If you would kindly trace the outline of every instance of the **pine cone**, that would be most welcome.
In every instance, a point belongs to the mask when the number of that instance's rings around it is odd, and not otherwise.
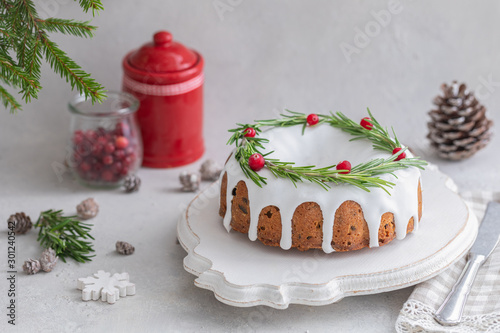
[[[48,248],[43,251],[41,257],[39,261],[41,266],[41,269],[46,272],[51,272],[57,263],[58,257],[55,252],[52,248]]]
[[[13,225],[13,231],[17,234],[24,234],[29,231],[32,227],[32,223],[30,217],[24,214],[26,213],[22,212],[10,216],[7,222],[8,222],[8,226],[10,229]]]
[[[183,171],[180,175],[179,178],[182,185],[182,190],[188,192],[193,192],[198,190],[200,185],[201,179],[200,174],[198,173],[188,173],[187,171]]]
[[[116,245],[116,251],[121,254],[126,255],[130,255],[134,253],[135,251],[135,247],[130,244],[126,242],[122,241],[117,241],[115,247]]]
[[[129,193],[133,192],[138,191],[141,185],[141,180],[138,176],[134,175],[130,175],[125,178],[124,184],[125,192]]]
[[[38,260],[34,260],[30,258],[26,261],[25,261],[23,266],[23,270],[26,274],[31,275],[35,274],[39,272],[41,267],[40,263]]]
[[[93,198],[88,198],[80,203],[77,207],[77,213],[78,217],[84,220],[92,218],[96,216],[100,207],[98,205]]]
[[[493,123],[485,117],[486,108],[478,102],[473,93],[467,90],[465,83],[459,84],[454,80],[449,87],[445,82],[441,87],[444,96],[437,96],[432,102],[439,108],[429,112],[431,120],[428,124],[429,132],[428,137],[440,156],[447,159],[454,160],[458,160],[470,157],[485,146],[491,140],[491,134],[489,130]]]
[[[200,168],[201,178],[203,180],[213,181],[218,180],[219,177],[222,170],[222,168],[218,163],[213,160],[209,159],[210,160],[207,160],[202,164]]]

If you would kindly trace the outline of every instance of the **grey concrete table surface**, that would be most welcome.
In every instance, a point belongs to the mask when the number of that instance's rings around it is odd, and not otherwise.
[[[370,107],[381,123],[394,125],[402,142],[408,144],[454,179],[461,190],[496,190],[500,189],[498,135],[488,147],[469,160],[450,162],[438,159],[425,143],[427,112],[442,82],[457,79],[467,82],[480,96],[494,121],[499,125],[500,79],[498,32],[500,27],[498,2],[486,1],[479,5],[468,1],[416,2],[372,1],[237,1],[233,0],[185,1],[106,1],[104,12],[93,21],[99,28],[93,40],[78,40],[57,36],[56,41],[79,63],[110,89],[119,89],[121,77],[120,61],[127,52],[150,39],[154,31],[169,29],[179,41],[200,51],[205,57],[205,135],[207,150],[202,160],[182,168],[158,170],[143,168],[138,172],[144,183],[139,193],[128,194],[118,191],[98,191],[80,187],[67,172],[59,177],[52,166],[63,161],[69,130],[69,115],[65,104],[74,93],[45,65],[40,98],[16,115],[0,112],[0,217],[5,221],[13,212],[24,211],[35,220],[41,210],[56,208],[74,214],[76,204],[88,197],[94,197],[101,206],[99,216],[92,221],[97,255],[90,264],[59,263],[53,272],[28,276],[20,272],[23,261],[40,255],[35,232],[16,237],[17,282],[16,287],[16,327],[7,324],[7,234],[5,228],[0,231],[0,288],[1,310],[0,331],[39,332],[126,332],[198,331],[391,332],[400,309],[413,288],[374,295],[347,298],[335,304],[319,307],[293,305],[284,311],[265,307],[234,308],[217,301],[212,293],[193,286],[194,276],[184,271],[181,264],[186,252],[176,243],[176,224],[178,216],[194,194],[179,192],[178,174],[182,170],[196,170],[203,159],[210,158],[223,162],[231,148],[224,146],[233,123],[277,116],[284,107],[305,112],[342,111],[354,118],[365,116],[365,107]],[[98,302],[82,302],[76,286],[77,278],[88,276],[100,269],[112,272],[127,271],[138,289],[135,296],[121,299],[114,305]],[[76,3],[64,1],[48,1],[37,4],[46,16],[91,18],[80,13]],[[135,244],[136,253],[131,256],[116,255],[114,245],[118,239]]]

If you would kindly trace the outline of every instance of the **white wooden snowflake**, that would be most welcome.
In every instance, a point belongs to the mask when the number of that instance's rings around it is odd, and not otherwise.
[[[129,275],[125,272],[120,274],[116,272],[112,277],[110,273],[100,270],[92,276],[84,278],[79,278],[77,282],[77,289],[82,290],[82,301],[97,300],[107,301],[109,304],[113,304],[121,297],[135,295],[135,284],[129,282]]]

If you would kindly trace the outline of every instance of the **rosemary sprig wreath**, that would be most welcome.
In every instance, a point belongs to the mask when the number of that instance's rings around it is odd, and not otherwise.
[[[395,171],[412,167],[422,169],[427,163],[417,157],[406,157],[405,151],[408,149],[401,144],[392,128],[393,138],[391,138],[387,129],[381,126],[368,108],[369,117],[362,118],[361,123],[356,123],[340,112],[327,114],[307,114],[286,110],[289,114],[281,114],[282,118],[277,119],[259,120],[252,124],[238,124],[237,128],[229,130],[232,134],[227,144],[236,146],[235,157],[245,175],[260,187],[267,183],[265,177],[257,172],[265,166],[275,177],[289,179],[296,186],[297,182],[309,181],[318,184],[327,191],[334,184],[348,183],[369,192],[370,187],[381,188],[390,195],[389,189],[393,189],[394,183],[377,177],[383,174],[392,174],[396,179]],[[274,151],[263,154],[264,145],[270,140],[258,136],[264,128],[302,126],[302,134],[310,126],[315,126],[319,124],[327,124],[353,135],[352,140],[369,139],[374,149],[390,152],[391,156],[387,158],[377,158],[357,165],[351,168],[350,162],[346,161],[329,166],[318,168],[314,165],[302,166],[296,166],[294,162],[284,162],[270,156]]]

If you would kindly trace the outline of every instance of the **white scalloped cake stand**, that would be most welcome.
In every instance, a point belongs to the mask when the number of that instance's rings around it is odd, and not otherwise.
[[[184,269],[197,276],[195,286],[213,291],[217,300],[233,306],[244,307],[264,305],[280,309],[287,308],[289,304],[322,305],[334,303],[347,296],[379,293],[404,288],[426,280],[438,274],[466,254],[476,237],[478,225],[477,220],[460,197],[450,188],[453,181],[433,167],[429,167],[422,173],[423,195],[423,213],[419,229],[401,241],[396,240],[383,247],[350,252],[326,254],[319,250],[301,252],[294,249],[286,251],[250,241],[246,235],[234,231],[227,233],[218,214],[219,202],[219,186],[218,181],[196,196],[180,219],[177,227],[178,239],[188,254],[184,260]]]

